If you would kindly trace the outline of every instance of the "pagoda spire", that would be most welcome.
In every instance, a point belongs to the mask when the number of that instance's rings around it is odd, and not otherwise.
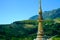
[[[43,23],[42,25],[43,21],[42,11],[42,7],[41,0],[38,1],[40,1],[39,4],[39,10],[38,21],[38,29],[37,36],[36,40],[43,40],[43,34],[44,36],[43,27]]]

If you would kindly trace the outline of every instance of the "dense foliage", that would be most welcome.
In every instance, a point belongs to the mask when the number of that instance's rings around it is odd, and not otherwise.
[[[34,40],[32,39],[36,38],[37,33],[38,21],[34,20],[26,20],[22,21],[17,21],[10,24],[2,25],[0,25],[0,40]],[[50,20],[44,20],[43,25],[44,30],[44,34],[51,37],[56,35],[60,35],[60,31],[59,33],[60,29],[60,23],[56,22],[54,21],[56,20],[52,20],[48,19]]]

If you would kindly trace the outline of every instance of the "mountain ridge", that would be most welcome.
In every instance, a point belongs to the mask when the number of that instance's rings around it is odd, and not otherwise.
[[[44,20],[47,19],[54,19],[59,17],[60,19],[60,8],[57,8],[59,9],[55,9],[50,11],[44,11],[42,15]],[[29,20],[37,20],[38,19],[38,15],[35,15],[31,17],[30,16]]]

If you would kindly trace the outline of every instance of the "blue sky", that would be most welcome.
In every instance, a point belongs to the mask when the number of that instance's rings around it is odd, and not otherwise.
[[[15,21],[17,21],[26,20],[30,18],[31,16],[39,14],[38,13],[38,4],[39,6],[38,0],[0,0],[0,24],[9,24]],[[47,11],[55,9],[60,8],[60,0],[42,0],[42,7],[43,11]]]

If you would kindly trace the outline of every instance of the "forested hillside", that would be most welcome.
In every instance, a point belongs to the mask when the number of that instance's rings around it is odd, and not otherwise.
[[[37,20],[24,20],[24,21],[16,21],[10,24],[7,24],[5,25],[5,24],[4,25],[0,25],[0,38],[1,40],[33,40],[34,38],[36,38],[36,35],[37,35],[37,27],[38,27],[38,21]],[[51,37],[55,35],[60,35],[60,32],[59,32],[60,31],[60,23],[57,22],[55,22],[55,20],[44,20],[44,22],[43,22],[44,33],[47,36]],[[57,19],[56,19],[57,20]]]
[[[38,21],[38,15],[32,17],[28,20],[18,21],[13,22],[10,24],[0,24],[0,40],[31,40],[35,39],[37,35]],[[44,35],[45,35],[49,38],[50,38],[56,35],[59,35],[58,39],[60,36],[60,8],[55,10],[49,11],[47,11],[43,12],[43,20],[44,18],[43,25]],[[53,37],[53,39],[54,39],[54,38]]]

